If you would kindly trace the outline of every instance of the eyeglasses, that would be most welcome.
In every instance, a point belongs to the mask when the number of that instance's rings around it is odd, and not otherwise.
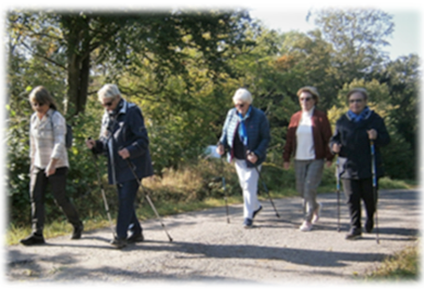
[[[243,108],[245,104],[246,103],[236,103],[235,106],[241,108]]]
[[[356,103],[354,102],[359,103],[363,102],[363,99],[351,99],[350,98],[349,103]]]
[[[112,99],[111,101],[104,103],[102,103],[102,106],[110,107],[113,103],[115,100],[116,99]]]
[[[40,107],[45,105],[45,103],[41,102],[32,102],[31,105],[35,107],[37,106]]]
[[[309,102],[307,101],[309,101],[313,98],[311,97],[304,97],[300,98],[301,103],[303,101]]]

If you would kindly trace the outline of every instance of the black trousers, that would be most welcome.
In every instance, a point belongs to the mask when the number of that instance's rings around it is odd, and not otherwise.
[[[361,229],[361,200],[363,200],[365,208],[367,219],[372,219],[376,210],[376,207],[378,196],[374,196],[374,190],[372,182],[372,177],[367,179],[361,179],[357,180],[353,179],[342,179],[343,188],[347,199],[347,203],[349,211],[350,217],[350,224],[352,229]]]
[[[42,234],[45,221],[45,194],[49,183],[56,203],[62,210],[70,223],[74,226],[78,226],[82,224],[78,214],[74,206],[66,196],[66,178],[68,170],[66,166],[61,168],[57,168],[55,174],[48,177],[45,176],[45,169],[35,168],[31,174],[30,193],[32,229],[33,233]]]

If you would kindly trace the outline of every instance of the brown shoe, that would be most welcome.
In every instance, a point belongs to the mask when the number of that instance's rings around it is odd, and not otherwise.
[[[144,237],[142,233],[142,232],[138,233],[134,233],[129,237],[127,238],[127,242],[129,243],[133,243],[140,242],[144,241]]]
[[[127,243],[128,242],[124,239],[119,238],[115,237],[110,243],[110,244],[118,249],[122,249],[122,248],[126,247]]]

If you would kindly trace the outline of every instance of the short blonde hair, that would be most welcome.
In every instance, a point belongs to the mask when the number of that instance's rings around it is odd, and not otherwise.
[[[252,103],[253,99],[251,94],[247,89],[243,88],[238,88],[233,97],[233,100],[234,104],[237,100],[241,100],[244,102],[246,102],[250,104]]]
[[[100,102],[102,99],[106,99],[115,98],[116,96],[120,96],[121,94],[118,88],[115,84],[105,84],[98,92],[98,98]]]
[[[297,96],[300,97],[300,95],[302,92],[306,92],[310,93],[315,101],[315,104],[318,104],[319,98],[319,94],[316,88],[312,86],[307,86],[300,88],[297,92]]]

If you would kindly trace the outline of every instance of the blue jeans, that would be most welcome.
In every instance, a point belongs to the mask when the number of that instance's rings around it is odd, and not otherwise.
[[[139,182],[136,179],[125,182],[117,184],[118,191],[119,207],[118,211],[117,226],[117,234],[118,238],[123,239],[127,239],[127,233],[129,229],[135,233],[141,233],[142,229],[135,212],[135,208],[134,204],[137,193],[139,186]]]

